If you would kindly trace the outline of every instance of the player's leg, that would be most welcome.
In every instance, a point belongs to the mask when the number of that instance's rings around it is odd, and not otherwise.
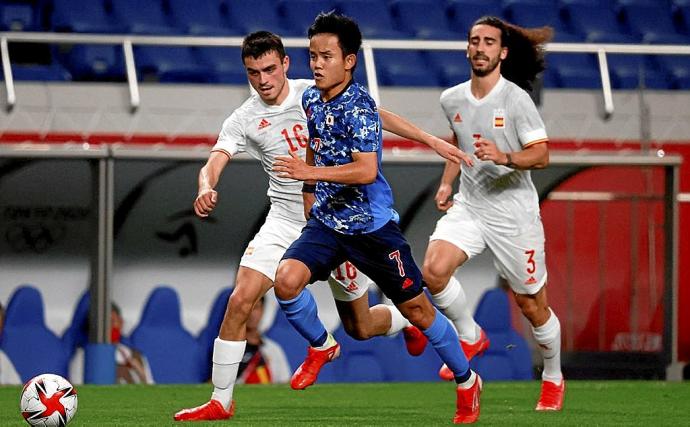
[[[332,269],[344,260],[338,249],[339,245],[333,232],[316,220],[309,220],[300,237],[287,250],[276,273],[275,292],[279,305],[291,324],[309,343],[307,358],[292,376],[291,385],[293,389],[303,389],[314,383],[322,366],[338,357],[340,352],[340,347],[318,317],[318,310],[313,296],[305,287],[310,282],[326,279]]]
[[[365,340],[375,336],[384,335],[391,336],[403,331],[407,350],[412,356],[419,356],[424,350],[427,343],[426,337],[403,316],[394,305],[378,304],[369,308],[368,292],[369,286],[373,282],[364,274],[358,271],[352,263],[346,261],[334,270],[328,280],[341,319],[345,330],[351,337],[360,340]]]
[[[237,378],[239,365],[243,357],[246,344],[246,324],[254,304],[270,289],[274,282],[262,273],[247,267],[239,266],[235,287],[229,299],[218,337],[214,342],[212,361],[212,382],[214,387],[210,401],[198,407],[182,410],[175,414],[174,419],[178,421],[213,420],[226,419],[232,417],[234,413],[234,403],[232,399],[234,387]]]
[[[536,410],[561,410],[565,391],[565,382],[562,375],[560,358],[561,346],[561,331],[559,319],[549,306],[545,287],[547,279],[544,245],[543,225],[539,221],[519,235],[507,237],[497,233],[486,234],[486,238],[496,258],[496,264],[504,278],[506,278],[514,294],[516,303],[531,324],[533,334],[543,359],[544,369],[542,375],[542,391]]]

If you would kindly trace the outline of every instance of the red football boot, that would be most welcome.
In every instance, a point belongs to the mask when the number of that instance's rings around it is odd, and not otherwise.
[[[422,354],[428,342],[428,338],[415,326],[408,326],[403,329],[403,334],[405,342],[406,347],[409,354],[413,356],[418,356]]]
[[[536,411],[559,411],[562,409],[565,391],[565,380],[563,379],[559,385],[552,382],[544,380],[542,383],[540,398],[535,408]]]
[[[475,343],[471,344],[461,339],[460,344],[469,362],[475,355],[480,355],[489,348],[490,341],[482,328],[480,334],[480,338]],[[439,371],[440,378],[447,381],[452,381],[454,378],[453,372],[444,364]]]
[[[454,424],[467,424],[476,422],[478,420],[480,413],[480,396],[482,389],[482,381],[479,375],[477,373],[475,383],[468,389],[462,389],[458,386],[457,391],[456,412],[453,420]]]
[[[324,350],[317,350],[308,346],[308,353],[306,359],[298,368],[293,375],[291,381],[291,388],[297,390],[302,390],[314,384],[323,365],[339,357],[340,353],[340,344],[336,344]]]
[[[233,399],[229,410],[226,411],[222,404],[218,401],[213,399],[208,402],[198,407],[188,409],[184,409],[174,414],[174,421],[196,421],[219,420],[223,420],[231,418],[234,414],[235,408],[235,403]]]

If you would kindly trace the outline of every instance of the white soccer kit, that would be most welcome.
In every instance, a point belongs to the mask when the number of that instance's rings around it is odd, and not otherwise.
[[[222,151],[232,156],[238,153],[245,152],[260,161],[264,170],[269,177],[269,188],[267,194],[271,202],[271,207],[264,224],[248,245],[239,264],[257,271],[274,280],[278,265],[285,251],[300,235],[305,224],[302,193],[302,182],[293,179],[280,177],[272,168],[277,156],[286,156],[293,152],[305,159],[308,137],[306,116],[301,103],[303,92],[314,83],[310,80],[300,80],[286,79],[290,89],[287,98],[279,105],[266,105],[257,94],[253,94],[225,120],[217,141],[211,151]],[[354,278],[349,278],[352,274],[351,268],[344,264],[334,271],[329,281],[335,299],[349,301],[359,298],[367,291],[370,280],[363,274],[355,270]],[[338,271],[344,271],[348,267],[351,275],[338,274]]]
[[[430,239],[446,240],[462,249],[470,257],[479,254],[488,246],[494,254],[499,271],[509,282],[514,291],[521,294],[534,294],[544,285],[547,275],[545,261],[543,226],[540,219],[538,195],[528,170],[517,170],[488,161],[478,160],[473,167],[463,167],[460,178],[460,190],[453,198],[454,204],[440,221]],[[501,152],[516,152],[534,144],[546,142],[547,138],[544,124],[532,100],[525,91],[513,83],[501,77],[490,93],[481,99],[476,99],[470,89],[470,80],[444,91],[441,96],[441,105],[462,150],[471,153],[475,151],[474,140],[480,136],[495,143]]]

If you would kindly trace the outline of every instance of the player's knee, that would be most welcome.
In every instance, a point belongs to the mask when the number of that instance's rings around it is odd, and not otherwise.
[[[346,323],[344,326],[346,333],[351,337],[356,340],[362,341],[371,338],[372,336],[367,326],[362,324],[357,324]]]
[[[545,322],[548,318],[549,311],[547,307],[541,307],[533,300],[529,299],[520,303],[520,308],[524,316],[533,324],[539,324]]]
[[[449,279],[452,272],[437,262],[433,262],[433,258],[425,261],[423,267],[423,277],[425,282],[432,293],[435,293],[442,290],[448,282]]]
[[[275,280],[274,284],[276,297],[282,300],[287,300],[295,298],[300,292],[303,285],[299,276],[294,274],[289,268],[279,268]]]
[[[247,319],[252,311],[253,306],[255,302],[254,299],[246,295],[244,295],[240,292],[235,292],[230,296],[228,304],[228,308],[226,312],[226,316],[230,315],[236,318]]]

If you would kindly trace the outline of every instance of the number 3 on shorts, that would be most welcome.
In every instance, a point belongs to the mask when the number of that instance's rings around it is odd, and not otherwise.
[[[528,274],[533,274],[536,270],[536,264],[534,259],[535,251],[536,250],[526,250],[525,253],[528,257],[527,262],[527,266],[526,270]]]
[[[405,273],[403,264],[401,259],[401,255],[399,250],[398,250],[391,252],[389,255],[389,259],[393,260],[394,258],[397,262],[397,264],[399,272],[400,277],[405,277]]]

